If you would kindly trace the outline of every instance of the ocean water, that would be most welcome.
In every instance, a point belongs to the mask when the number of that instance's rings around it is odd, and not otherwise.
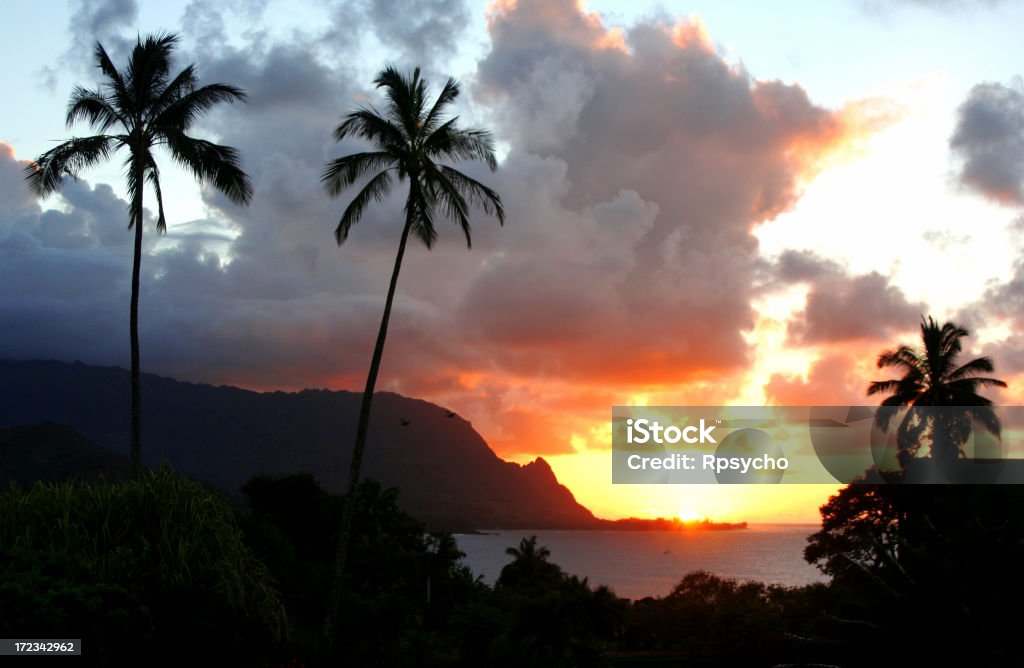
[[[550,560],[571,574],[589,577],[590,583],[608,585],[620,596],[631,598],[667,595],[686,573],[696,570],[705,570],[721,576],[793,586],[826,581],[821,572],[802,559],[807,537],[818,529],[818,525],[752,524],[746,529],[725,531],[643,532],[615,531],[508,531],[477,535],[455,535],[459,546],[466,555],[465,563],[488,583],[493,583],[502,569],[512,558],[505,553],[506,548],[517,546],[521,539],[534,535],[538,536],[538,544],[551,550]]]

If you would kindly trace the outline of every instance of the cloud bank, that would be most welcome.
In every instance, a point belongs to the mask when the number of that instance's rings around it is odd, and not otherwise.
[[[724,58],[700,21],[651,18],[616,29],[570,0],[495,3],[488,18],[490,46],[471,77],[466,94],[509,150],[496,175],[471,164],[463,169],[500,191],[508,214],[504,229],[480,214],[474,216],[474,249],[469,253],[453,225],[433,250],[411,247],[402,271],[380,387],[438,401],[472,419],[501,454],[572,451],[571,434],[605,418],[607,406],[648,391],[725,399],[751,360],[751,331],[762,263],[753,230],[793,206],[826,159],[869,130],[857,105],[834,111],[816,105],[800,85],[756,79]],[[436,40],[458,34],[464,7],[452,0],[420,1],[417,21],[386,31],[396,14],[370,3],[329,7],[330,22],[293,39],[273,39],[263,27],[262,3],[192,4],[182,19],[194,44],[181,60],[197,62],[202,80],[231,82],[248,91],[250,104],[216,111],[205,123],[205,131],[238,148],[256,189],[250,208],[237,209],[211,190],[203,193],[209,220],[179,221],[168,202],[169,235],[159,240],[148,226],[141,312],[143,369],[185,378],[266,388],[361,388],[401,227],[400,197],[370,210],[340,249],[330,235],[347,199],[329,200],[318,181],[326,159],[361,147],[356,141],[335,145],[329,132],[346,110],[377,95],[344,64],[360,43],[331,36],[372,33],[396,60],[425,57]],[[20,177],[21,159],[6,144],[0,152],[0,313],[0,354],[126,365],[130,236],[126,231],[126,206],[106,184],[69,183],[60,209],[27,196]],[[817,271],[804,314],[790,335],[801,344],[876,335],[917,309],[876,275],[849,277],[812,258],[781,272]],[[227,24],[250,21],[248,29],[228,40]]]

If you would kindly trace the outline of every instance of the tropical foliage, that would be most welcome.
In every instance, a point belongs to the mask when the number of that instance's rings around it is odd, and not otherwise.
[[[92,630],[90,652],[128,662],[144,654],[158,664],[192,660],[200,643],[208,647],[203,654],[237,664],[242,656],[256,656],[289,631],[280,598],[265,566],[247,548],[234,515],[224,501],[198,484],[166,469],[146,472],[138,480],[116,484],[37,484],[26,491],[16,487],[0,497],[0,542],[4,554],[0,562],[0,628],[11,637],[81,637],[81,624]]]

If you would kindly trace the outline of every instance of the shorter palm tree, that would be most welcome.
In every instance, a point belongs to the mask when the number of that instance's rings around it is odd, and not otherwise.
[[[868,396],[888,394],[875,417],[876,426],[886,431],[901,407],[910,407],[902,418],[897,431],[898,460],[903,470],[919,450],[922,438],[927,434],[931,441],[931,457],[946,461],[964,456],[963,447],[976,421],[996,437],[1000,436],[1001,424],[992,407],[993,402],[977,393],[980,387],[1006,387],[1006,382],[980,374],[994,372],[993,362],[987,357],[980,357],[959,365],[957,358],[962,351],[961,339],[970,335],[966,329],[947,322],[940,327],[937,321],[929,317],[921,322],[922,349],[916,350],[905,345],[881,354],[877,362],[878,368],[895,368],[903,372],[902,378],[871,382],[867,391]],[[931,410],[923,407],[962,407],[958,410]]]
[[[542,586],[554,583],[561,579],[563,575],[561,568],[549,561],[550,551],[545,547],[538,547],[536,535],[527,538],[522,538],[518,548],[510,547],[506,549],[506,554],[513,557],[513,561],[506,565],[502,570],[496,583],[500,587],[529,587]]]

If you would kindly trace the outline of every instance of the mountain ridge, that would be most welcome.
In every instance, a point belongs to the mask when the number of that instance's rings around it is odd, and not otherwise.
[[[150,467],[166,461],[184,474],[219,486],[232,494],[253,475],[281,475],[303,471],[313,474],[330,491],[341,492],[346,482],[360,393],[319,389],[260,392],[230,386],[188,382],[146,373],[142,385],[143,462]],[[523,465],[500,459],[468,421],[435,404],[389,392],[376,393],[363,474],[400,489],[400,505],[433,528],[458,529],[579,529],[596,527],[601,523],[560,483],[543,457]],[[129,453],[128,373],[125,369],[49,360],[0,360],[0,427],[49,422],[66,424],[113,454]]]

